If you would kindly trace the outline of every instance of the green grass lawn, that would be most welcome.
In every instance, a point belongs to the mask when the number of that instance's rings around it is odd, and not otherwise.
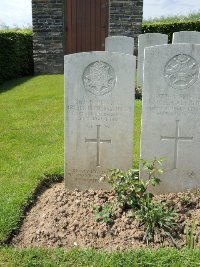
[[[63,175],[63,75],[50,75],[17,79],[0,86],[0,157],[0,243],[5,242],[13,230],[17,228],[24,209],[31,200],[34,191],[40,182],[45,179],[45,174]],[[50,266],[102,266],[163,266],[178,266],[182,267],[200,266],[200,250],[183,250],[179,251],[174,249],[146,250],[131,251],[124,253],[108,253],[92,250],[73,250],[65,251],[61,249],[25,249],[21,250],[10,247],[2,246],[0,249],[0,266],[24,267],[41,266],[49,267]],[[139,145],[141,113],[141,101],[135,101],[135,122],[134,157],[134,167],[137,168],[139,161]]]
[[[134,140],[133,157],[133,167],[137,169],[138,168],[139,168],[140,149],[140,140],[141,122],[141,115],[142,109],[141,100],[136,100],[135,102],[134,119]]]
[[[11,231],[17,227],[22,211],[37,185],[45,173],[63,173],[63,75],[46,76],[23,78],[10,82],[0,86],[0,122],[0,185],[0,241],[4,241],[9,235]]]
[[[0,86],[0,102],[1,106],[0,113],[0,176],[0,241],[2,242],[6,240],[11,232],[16,228],[22,214],[23,209],[30,200],[33,193],[38,184],[43,178],[45,174],[63,174],[63,132],[64,134],[63,125],[63,75],[52,75],[50,76],[43,76],[23,78],[8,82]],[[140,116],[141,110],[141,101],[136,101],[135,106],[135,132],[134,155],[134,167],[138,167],[139,157]]]
[[[57,267],[55,266],[64,267],[134,267],[200,267],[200,250],[182,250],[168,249],[152,250],[148,249],[142,250],[137,250],[122,252],[107,253],[102,251],[88,250],[80,250],[76,249],[65,251],[62,249],[23,249],[23,250],[8,248],[0,248],[0,266],[5,267]]]

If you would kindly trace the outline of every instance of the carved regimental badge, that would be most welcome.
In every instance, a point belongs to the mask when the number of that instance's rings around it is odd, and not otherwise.
[[[108,64],[104,62],[100,61],[95,61],[97,62],[92,63],[85,68],[82,79],[86,90],[95,95],[100,96],[104,95],[110,92],[114,88],[116,81],[116,77],[114,69]]]
[[[194,84],[197,80],[199,76],[199,66],[196,60],[192,57],[188,55],[184,54],[179,54],[170,59],[167,63],[165,67],[164,74],[166,80],[169,85],[175,88],[180,89],[185,89],[189,87]]]

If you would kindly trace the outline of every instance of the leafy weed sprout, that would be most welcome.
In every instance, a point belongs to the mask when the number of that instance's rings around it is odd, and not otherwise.
[[[161,180],[157,177],[163,173],[162,165],[163,159],[155,160],[149,161],[142,160],[143,171],[147,173],[148,179],[139,179],[139,171],[137,170],[131,169],[124,173],[124,172],[118,169],[111,170],[109,176],[104,176],[103,179],[107,179],[108,183],[110,183],[115,193],[117,203],[120,208],[125,211],[131,211],[133,217],[139,221],[140,225],[144,227],[145,233],[143,240],[148,244],[155,241],[155,237],[158,235],[163,242],[165,238],[170,238],[175,246],[173,238],[173,232],[176,225],[176,214],[173,210],[169,209],[166,205],[162,203],[158,203],[153,200],[154,195],[149,190],[149,186],[155,186],[160,185]],[[99,207],[95,211],[97,220],[100,220],[100,218],[105,222],[110,222],[114,217],[114,209],[110,206],[112,206],[110,202],[109,205],[105,205],[101,208]]]

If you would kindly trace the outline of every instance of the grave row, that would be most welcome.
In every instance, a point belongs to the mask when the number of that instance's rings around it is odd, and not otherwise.
[[[78,188],[82,190],[90,188],[99,189],[109,189],[108,184],[99,182],[99,178],[110,169],[117,168],[124,170],[131,168],[133,160],[133,134],[135,85],[136,57],[132,55],[108,51],[106,52],[93,52],[81,53],[65,56],[65,183],[67,188],[72,189]],[[200,185],[200,167],[199,163],[200,145],[200,81],[199,77],[200,65],[200,45],[192,44],[166,44],[145,48],[142,111],[141,148],[140,154],[142,159],[149,160],[162,157],[166,158],[164,165],[165,170],[161,184],[156,192],[177,192],[189,189],[197,189]]]
[[[144,52],[146,47],[147,47],[164,44],[168,44],[168,35],[159,33],[145,33],[147,34],[142,34],[138,36],[138,48],[137,81],[137,87],[143,87],[143,72]],[[105,43],[105,50],[107,51],[124,53],[132,55],[134,54],[134,38],[123,36],[111,36],[106,38]],[[187,43],[200,44],[200,32],[194,31],[181,31],[179,32],[174,32],[173,35],[172,39],[172,43]]]

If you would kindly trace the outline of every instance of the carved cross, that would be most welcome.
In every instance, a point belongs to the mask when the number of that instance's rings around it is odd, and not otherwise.
[[[181,137],[179,134],[179,120],[176,120],[176,128],[175,137],[163,136],[161,136],[161,140],[164,141],[173,140],[175,141],[174,148],[174,161],[173,165],[174,163],[173,169],[176,169],[177,165],[178,153],[178,142],[181,141],[192,141],[193,139],[193,137]]]
[[[97,145],[97,167],[100,167],[100,144],[103,143],[110,143],[111,145],[111,140],[104,140],[100,138],[100,127],[102,126],[98,125],[97,126],[97,138],[95,139],[85,139],[85,142],[88,143],[96,143]]]

